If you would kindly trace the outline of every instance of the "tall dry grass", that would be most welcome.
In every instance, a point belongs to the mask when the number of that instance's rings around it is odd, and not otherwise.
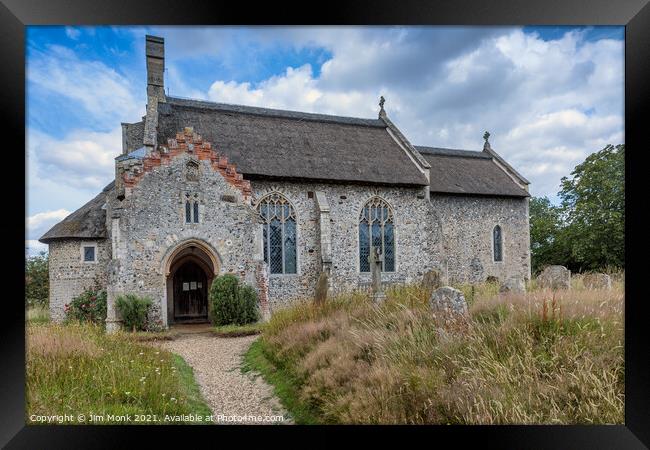
[[[578,286],[570,291],[555,293],[536,289],[524,295],[499,295],[492,285],[474,286],[468,320],[433,316],[427,306],[428,294],[416,286],[404,286],[391,289],[384,304],[376,308],[363,293],[338,297],[320,308],[307,302],[276,313],[264,329],[260,344],[267,359],[277,367],[292,375],[299,401],[311,410],[319,421],[329,423],[393,423],[529,424],[624,423],[623,287],[621,281],[615,281],[612,291],[590,291]]]
[[[71,323],[67,325],[51,324],[27,326],[26,390],[28,419],[31,415],[46,415],[85,414],[87,419],[91,413],[104,416],[106,421],[101,423],[111,423],[107,415],[149,414],[156,415],[154,422],[165,423],[165,415],[199,414],[210,415],[210,411],[201,398],[190,368],[178,357],[168,352],[137,342],[135,338],[127,333],[105,334],[102,328],[92,324]]]

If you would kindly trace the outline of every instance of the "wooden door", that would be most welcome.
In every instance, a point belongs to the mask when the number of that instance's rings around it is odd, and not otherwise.
[[[206,274],[199,265],[191,261],[182,265],[174,274],[174,321],[196,321],[207,320],[208,314],[207,294],[208,290]]]

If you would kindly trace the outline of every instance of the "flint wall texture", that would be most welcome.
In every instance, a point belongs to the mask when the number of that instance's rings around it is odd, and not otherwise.
[[[489,276],[495,276],[502,281],[511,275],[530,280],[530,248],[528,206],[528,198],[494,198],[488,197],[438,195],[431,193],[431,202],[434,209],[441,218],[443,233],[443,251],[445,256],[442,264],[443,276],[449,283],[476,282],[484,281]],[[495,262],[493,256],[493,246],[492,233],[495,225],[500,225],[502,230],[503,262]]]
[[[120,236],[115,246],[118,259],[111,282],[114,294],[134,292],[150,296],[154,301],[153,318],[159,318],[164,326],[166,322],[167,298],[165,263],[172,252],[186,241],[193,239],[205,242],[219,261],[219,273],[235,273],[251,285],[255,285],[255,269],[257,214],[249,205],[243,202],[241,192],[227,183],[221,174],[212,169],[208,161],[199,161],[198,181],[187,181],[187,171],[197,172],[188,163],[191,158],[189,154],[185,153],[173,158],[169,165],[156,167],[145,175],[133,189],[132,193],[122,201],[113,198],[107,211],[108,236]],[[199,200],[199,223],[185,223],[185,209],[186,193],[192,201]],[[223,193],[235,199],[234,203],[222,199]],[[119,233],[115,233],[112,227],[119,223]],[[115,222],[114,217],[119,215],[119,222]]]
[[[376,195],[384,200],[392,207],[395,221],[396,260],[395,272],[384,272],[381,279],[388,284],[419,281],[424,273],[431,268],[440,268],[441,260],[440,246],[441,228],[436,211],[427,200],[418,198],[421,189],[309,183],[276,183],[265,181],[252,181],[254,203],[270,192],[279,192],[291,202],[296,210],[297,224],[297,274],[271,274],[269,278],[269,296],[272,309],[288,304],[294,300],[313,296],[321,267],[319,216],[315,191],[323,191],[329,202],[332,250],[332,261],[330,281],[334,293],[360,288],[367,289],[371,279],[371,273],[359,273],[358,223],[361,211],[366,202]]]
[[[75,297],[79,295],[86,289],[92,287],[97,283],[101,286],[106,286],[107,278],[107,264],[110,258],[106,240],[91,241],[78,239],[67,239],[65,240],[57,240],[49,243],[49,255],[50,296],[49,304],[51,319],[56,322],[60,322],[65,318],[64,305],[69,303]],[[82,246],[96,244],[96,262],[84,262],[82,256]]]

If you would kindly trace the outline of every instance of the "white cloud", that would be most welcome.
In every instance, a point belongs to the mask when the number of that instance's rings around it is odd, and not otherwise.
[[[39,238],[53,226],[62,220],[70,214],[70,211],[63,209],[56,210],[46,211],[31,215],[27,219],[27,238],[33,245],[38,247],[37,240]]]
[[[65,32],[68,37],[73,40],[77,40],[80,36],[81,35],[81,31],[73,27],[65,27]]]
[[[38,183],[41,179],[53,180],[60,184],[82,189],[97,190],[101,189],[114,178],[114,158],[120,155],[122,142],[120,126],[108,132],[98,132],[86,130],[76,130],[72,131],[60,139],[35,131],[29,131],[28,136],[28,155],[30,159],[29,180]]]
[[[319,30],[315,33],[303,35],[303,42],[321,43],[331,49],[334,57],[322,65],[320,77],[316,77],[309,65],[287,69],[284,73],[255,84],[221,80],[213,81],[207,96],[214,101],[366,117],[376,117],[378,96],[384,94],[388,114],[414,144],[465,148],[479,150],[482,146],[482,133],[490,130],[492,146],[532,182],[531,190],[534,195],[554,195],[559,188],[559,181],[589,154],[609,144],[623,143],[623,42],[610,40],[584,42],[584,33],[570,31],[559,40],[546,41],[517,29],[472,30],[468,32],[450,31],[393,30],[381,33],[365,29]],[[294,33],[293,39],[300,42],[300,33]]]
[[[36,256],[43,252],[48,252],[49,248],[47,244],[42,243],[37,240],[25,240],[25,252],[26,256]]]
[[[60,95],[77,103],[78,107],[84,108],[95,120],[109,123],[113,126],[122,122],[133,122],[140,119],[145,108],[144,98],[146,98],[144,88],[138,96],[134,92],[134,87],[130,81],[114,69],[99,61],[82,60],[71,50],[65,47],[53,45],[45,52],[36,50],[27,63],[27,77],[29,81],[46,92]],[[145,84],[138,82],[137,86]]]

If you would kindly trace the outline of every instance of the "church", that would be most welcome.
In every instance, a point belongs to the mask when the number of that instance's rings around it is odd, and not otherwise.
[[[117,296],[131,293],[152,298],[149,320],[161,329],[175,323],[208,321],[208,289],[215,276],[231,272],[257,290],[262,311],[266,315],[292,302],[313,297],[319,274],[327,272],[331,294],[367,288],[371,281],[369,255],[375,246],[381,255],[381,278],[384,285],[419,282],[430,269],[438,271],[445,283],[478,283],[487,278],[529,280],[531,272],[528,201],[528,181],[491,148],[487,131],[482,152],[413,145],[389,118],[381,98],[377,118],[355,118],[189,100],[164,94],[164,39],[146,35],[147,102],[145,116],[137,123],[122,123],[122,149],[115,159],[115,178],[98,195],[50,229],[39,240],[49,245],[50,310],[53,321],[63,320],[65,305],[87,288],[97,285],[107,289],[107,330],[115,330],[120,324],[114,305]]]

